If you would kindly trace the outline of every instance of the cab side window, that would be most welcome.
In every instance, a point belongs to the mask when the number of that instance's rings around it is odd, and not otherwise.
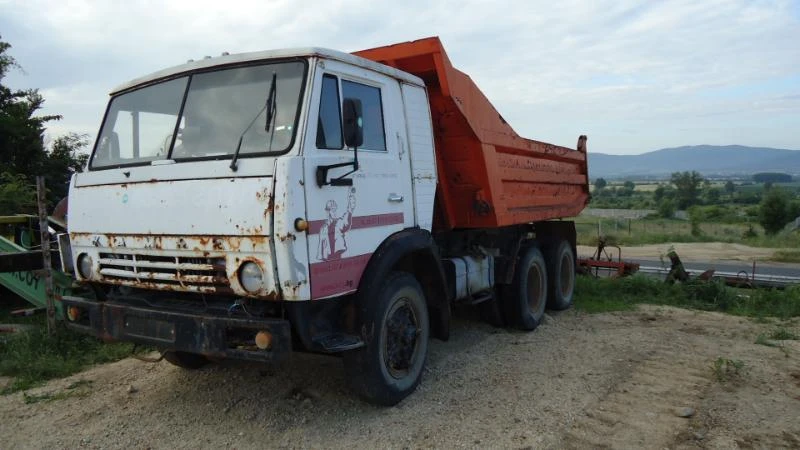
[[[322,81],[316,141],[317,148],[326,149],[341,149],[343,144],[342,131],[341,109],[338,88],[338,81],[336,77],[331,75],[324,75]]]
[[[343,98],[352,98],[360,100],[362,105],[363,135],[363,143],[362,148],[372,150],[378,150],[385,151],[386,149],[381,93],[380,88],[370,86],[355,82],[343,80],[342,83]]]

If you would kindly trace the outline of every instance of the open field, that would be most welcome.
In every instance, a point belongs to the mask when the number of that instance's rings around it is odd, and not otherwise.
[[[760,225],[741,223],[698,223],[698,232],[693,233],[692,224],[687,220],[665,219],[620,219],[580,216],[575,219],[579,245],[596,245],[598,234],[610,238],[609,242],[627,246],[638,246],[654,244],[689,243],[733,243],[756,247],[779,249],[800,249],[800,230],[788,233],[784,232],[776,235],[766,235]],[[748,233],[752,226],[753,234]]]

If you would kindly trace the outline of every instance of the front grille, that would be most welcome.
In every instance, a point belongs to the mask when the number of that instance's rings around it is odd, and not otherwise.
[[[172,290],[181,290],[205,292],[212,292],[229,287],[230,284],[225,271],[225,259],[220,257],[194,257],[153,255],[129,253],[99,253],[99,273],[103,276],[104,280],[112,283]]]

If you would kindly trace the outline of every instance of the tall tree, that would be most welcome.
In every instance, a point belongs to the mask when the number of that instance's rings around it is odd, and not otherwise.
[[[697,203],[699,193],[701,184],[704,180],[700,173],[693,171],[685,171],[672,173],[671,178],[671,183],[675,185],[677,205],[678,209],[685,209]]]
[[[27,184],[31,190],[36,175],[44,175],[50,192],[48,198],[51,205],[67,194],[66,183],[73,172],[80,169],[86,161],[86,156],[79,153],[80,149],[86,145],[87,136],[71,133],[56,139],[48,152],[44,144],[45,123],[62,118],[56,115],[38,116],[37,112],[43,107],[44,99],[36,89],[13,90],[2,83],[10,69],[20,69],[16,61],[8,52],[11,48],[10,44],[3,41],[0,35],[0,160],[4,164],[0,168],[0,202],[5,210],[12,207],[19,207],[20,211],[6,211],[6,213],[21,212],[29,212],[30,206],[27,200],[19,202],[13,197]]]
[[[7,43],[0,40],[0,159],[4,164],[3,170],[17,174],[23,174],[31,181],[40,171],[47,156],[43,142],[44,124],[49,121],[59,119],[61,116],[36,116],[35,113],[42,107],[44,100],[37,90],[13,90],[3,84],[4,79],[9,70],[19,67],[14,58],[6,53],[12,47]]]

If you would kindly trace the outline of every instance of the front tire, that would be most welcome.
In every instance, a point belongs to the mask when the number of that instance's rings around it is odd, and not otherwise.
[[[371,403],[387,406],[395,405],[415,390],[420,381],[427,354],[430,329],[428,310],[422,288],[411,274],[403,272],[391,272],[374,297],[361,296],[359,308],[361,329],[365,347],[344,353],[345,370],[350,387],[362,398]]]
[[[547,299],[547,275],[544,258],[540,250],[535,245],[521,250],[522,254],[517,263],[512,284],[502,287],[501,296],[504,316],[507,324],[526,331],[531,331],[538,327],[544,315]]]

